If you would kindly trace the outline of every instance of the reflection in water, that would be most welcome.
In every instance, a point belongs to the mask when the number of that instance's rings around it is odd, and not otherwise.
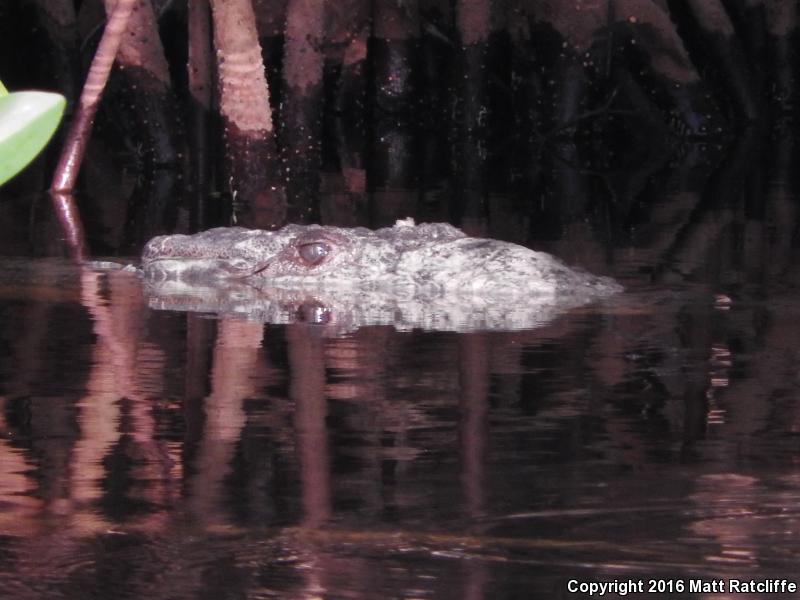
[[[461,391],[460,408],[460,457],[462,462],[461,473],[465,511],[472,519],[481,516],[484,505],[484,467],[486,448],[486,435],[488,411],[488,386],[489,382],[488,359],[488,345],[485,334],[477,334],[460,340],[459,349],[460,387]]]
[[[157,598],[447,598],[566,597],[567,579],[789,577],[795,571],[800,524],[797,446],[800,374],[796,255],[797,198],[792,181],[766,173],[746,194],[742,182],[752,150],[747,139],[715,162],[714,176],[690,161],[614,184],[619,206],[628,205],[617,248],[605,251],[592,226],[569,215],[592,211],[593,182],[564,168],[552,171],[553,186],[573,195],[561,210],[543,205],[528,216],[563,224],[563,237],[534,245],[624,281],[627,291],[611,301],[570,310],[524,330],[457,333],[372,325],[345,332],[316,323],[273,324],[146,308],[139,278],[125,271],[96,272],[53,259],[0,259],[0,428],[0,587],[12,598],[138,597]],[[480,220],[482,200],[491,215],[511,210],[499,194],[473,200],[467,220],[477,232],[507,239],[525,235],[519,220]],[[348,193],[364,193],[363,182],[350,183]],[[341,189],[327,201],[344,202]]]
[[[243,403],[254,393],[254,373],[257,365],[258,349],[262,341],[263,326],[257,323],[241,321],[219,320],[211,367],[211,390],[203,403],[204,426],[191,467],[192,475],[188,480],[188,505],[193,517],[211,527],[230,524],[231,519],[225,503],[225,479],[230,476],[233,461],[246,419]]]
[[[128,564],[123,586],[132,596],[193,597],[232,578],[232,592],[259,597],[318,597],[332,590],[360,597],[424,596],[463,598],[503,597],[517,590],[560,590],[568,577],[730,577],[746,569],[780,576],[797,550],[793,538],[800,515],[793,508],[800,493],[789,436],[794,430],[792,327],[776,326],[776,316],[793,310],[794,302],[752,303],[698,289],[674,289],[672,298],[658,299],[648,283],[613,304],[570,313],[535,331],[466,333],[396,332],[388,327],[367,327],[344,337],[327,337],[325,326],[300,323],[286,326],[146,310],[137,276],[123,272],[101,273],[42,261],[33,281],[74,273],[74,286],[36,300],[30,287],[17,289],[25,304],[5,299],[6,312],[35,311],[38,324],[19,337],[4,329],[17,371],[5,370],[1,484],[5,554],[2,582],[21,596],[73,596],[90,581],[97,594],[118,582],[112,564]],[[50,360],[69,350],[72,374],[59,387]],[[70,317],[78,301],[92,321]],[[168,567],[181,570],[174,580],[157,574]],[[49,340],[55,327],[70,333]]]
[[[323,344],[318,332],[302,325],[287,326],[287,349],[291,374],[290,397],[294,403],[294,423],[297,459],[299,463],[304,525],[311,527],[321,526],[331,516],[328,445],[326,426],[325,367]]]

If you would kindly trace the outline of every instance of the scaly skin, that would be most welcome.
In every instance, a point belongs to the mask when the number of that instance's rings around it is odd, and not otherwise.
[[[374,231],[368,229],[289,225],[278,231],[249,230],[240,228],[218,228],[190,236],[178,235],[156,237],[145,246],[142,259],[145,278],[152,281],[181,281],[188,284],[222,284],[226,281],[240,281],[257,288],[334,290],[339,289],[393,290],[417,296],[454,295],[476,295],[488,298],[507,299],[530,295],[572,295],[590,298],[608,295],[620,289],[612,280],[572,269],[554,257],[507,242],[469,237],[451,225],[439,223],[415,225],[400,220],[395,226]]]
[[[219,228],[190,236],[180,235],[156,237],[146,245],[141,262],[152,307],[235,314],[271,322],[289,322],[301,318],[337,322],[340,329],[350,330],[366,324],[393,324],[401,328],[420,327],[460,331],[479,329],[517,329],[539,325],[563,310],[611,295],[622,288],[612,280],[572,269],[556,258],[508,242],[469,237],[451,225],[438,223],[415,225],[410,221],[400,221],[393,227],[377,229],[289,225],[278,231]]]

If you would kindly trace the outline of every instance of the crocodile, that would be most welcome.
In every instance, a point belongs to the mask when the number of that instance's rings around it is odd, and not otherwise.
[[[446,223],[416,223],[408,219],[378,230],[311,225],[288,225],[277,231],[250,230],[238,227],[215,228],[193,235],[166,235],[150,239],[142,253],[142,270],[151,307],[241,315],[247,318],[281,323],[307,319],[350,330],[369,324],[391,324],[400,329],[421,328],[462,331],[481,329],[518,329],[539,326],[564,310],[616,294],[622,287],[611,279],[573,268],[553,256],[504,241],[471,237]]]

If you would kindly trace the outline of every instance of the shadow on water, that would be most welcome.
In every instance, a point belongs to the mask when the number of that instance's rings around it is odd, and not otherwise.
[[[795,569],[800,529],[798,457],[797,246],[797,186],[787,166],[795,162],[793,142],[752,134],[729,147],[691,146],[672,152],[604,153],[563,143],[541,150],[518,140],[482,163],[483,177],[462,177],[439,162],[435,137],[417,144],[422,166],[390,161],[368,175],[363,166],[329,156],[319,179],[319,213],[324,224],[381,226],[411,215],[422,221],[454,221],[470,233],[510,240],[549,251],[593,272],[614,276],[627,291],[609,300],[564,312],[533,329],[460,333],[368,325],[344,333],[302,317],[284,325],[148,308],[136,274],[75,266],[60,258],[57,229],[44,200],[7,196],[0,205],[3,233],[0,266],[0,424],[0,587],[12,598],[158,598],[455,598],[568,597],[568,581],[787,578]],[[149,234],[188,223],[167,176],[147,182],[108,175],[103,152],[86,168],[98,170],[81,202],[94,255],[132,256]],[[149,198],[134,219],[125,209],[137,192]]]

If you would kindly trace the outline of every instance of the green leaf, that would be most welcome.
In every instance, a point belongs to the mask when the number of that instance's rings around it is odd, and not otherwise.
[[[19,172],[33,160],[45,146],[57,128],[63,114],[66,102],[63,96],[53,93],[33,91],[24,91],[11,93],[0,97],[0,184],[4,183]]]
[[[8,91],[7,90],[3,84],[1,80],[0,82],[0,97],[7,95],[8,95]]]

